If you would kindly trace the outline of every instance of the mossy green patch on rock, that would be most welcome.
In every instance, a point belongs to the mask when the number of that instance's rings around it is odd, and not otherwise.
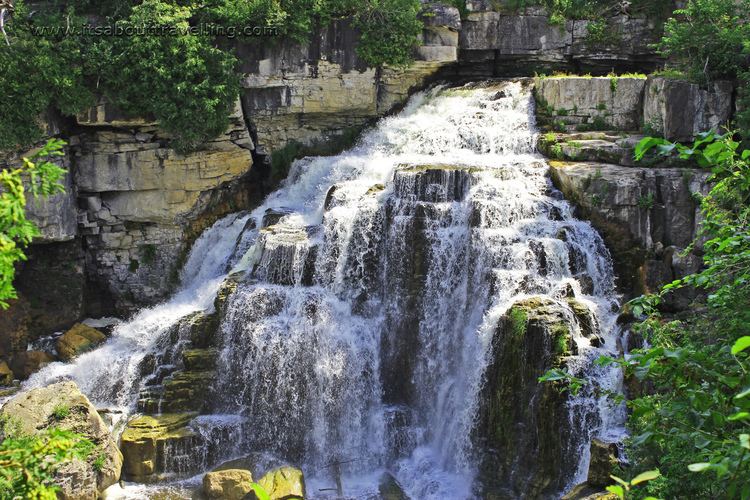
[[[543,497],[562,488],[567,477],[575,468],[577,460],[572,448],[574,434],[569,424],[569,414],[566,403],[568,397],[549,384],[540,384],[537,379],[548,369],[564,364],[565,357],[573,351],[572,330],[573,316],[565,304],[545,297],[531,297],[515,302],[500,321],[493,338],[492,356],[486,372],[486,383],[481,397],[480,424],[476,435],[488,450],[482,458],[479,478],[487,495]]]
[[[144,482],[154,479],[149,477],[160,472],[158,468],[166,443],[193,439],[196,435],[187,426],[196,415],[195,413],[179,413],[175,414],[164,414],[156,416],[142,416],[129,421],[121,436],[120,448],[123,455],[123,472],[129,479]]]

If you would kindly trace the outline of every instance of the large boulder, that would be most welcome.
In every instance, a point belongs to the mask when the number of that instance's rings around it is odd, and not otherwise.
[[[155,481],[157,473],[165,472],[162,469],[168,460],[165,454],[169,452],[169,447],[180,446],[186,449],[196,443],[196,434],[187,426],[196,414],[192,413],[181,413],[177,414],[165,414],[154,416],[142,416],[129,421],[121,436],[120,448],[123,455],[123,473],[127,478],[141,482]]]
[[[252,486],[253,480],[252,475],[249,470],[235,469],[226,469],[228,470],[213,471],[206,474],[203,479],[203,488],[204,492],[209,499],[240,500],[252,491]]]
[[[94,499],[105,489],[119,480],[122,464],[122,456],[112,435],[94,406],[79,390],[75,382],[62,382],[19,394],[7,402],[0,411],[0,415],[17,423],[20,432],[31,434],[53,427],[69,430],[81,435],[94,443],[94,448],[85,460],[77,459],[62,464],[55,475],[55,483],[61,487],[58,498],[71,500]]]
[[[65,333],[57,340],[57,352],[61,360],[68,361],[80,354],[94,348],[106,340],[106,336],[103,333],[96,329],[81,323],[77,323]]]
[[[257,483],[269,494],[271,500],[284,500],[301,499],[305,497],[305,482],[303,473],[300,469],[289,466],[283,466],[272,470],[265,474]]]
[[[584,423],[586,416],[578,415],[573,418],[567,403],[569,395],[560,391],[552,384],[540,384],[538,378],[551,368],[565,366],[566,357],[575,352],[574,336],[584,333],[568,303],[543,297],[532,297],[516,302],[500,320],[492,341],[492,356],[486,372],[486,382],[481,395],[480,420],[476,435],[486,450],[480,465],[480,480],[485,493],[490,496],[544,498],[559,494],[578,465],[580,440],[585,436]]]

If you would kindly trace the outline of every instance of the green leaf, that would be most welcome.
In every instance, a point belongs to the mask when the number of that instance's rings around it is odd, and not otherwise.
[[[734,355],[745,350],[750,347],[750,336],[743,336],[736,341],[732,347],[731,352]]]
[[[610,479],[611,478],[618,483],[626,488],[629,487],[629,483],[622,479],[616,476],[612,475],[610,475]]]
[[[740,399],[750,396],[750,387],[746,387],[745,389],[736,395],[735,394],[734,399]]]
[[[746,412],[742,411],[744,412],[739,412],[732,415],[728,417],[728,420],[733,421],[741,420],[745,419],[750,418],[750,412]]]
[[[739,438],[740,442],[740,446],[743,448],[750,450],[750,435],[748,434],[740,434]]]
[[[695,463],[688,465],[688,469],[693,472],[701,472],[711,467],[712,463],[707,463],[703,462],[705,463]]]
[[[631,484],[634,485],[653,480],[661,476],[660,470],[651,470],[642,473],[638,475],[633,479],[631,480]]]
[[[271,500],[269,495],[265,490],[263,487],[256,483],[251,483],[251,487],[255,493],[258,498],[258,500]]]
[[[618,485],[612,485],[607,487],[606,488],[606,492],[607,491],[616,495],[621,499],[625,498],[624,497],[624,490],[622,486]]]

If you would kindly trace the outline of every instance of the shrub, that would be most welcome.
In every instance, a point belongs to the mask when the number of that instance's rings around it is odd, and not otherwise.
[[[694,81],[705,84],[718,79],[735,79],[745,63],[747,52],[750,48],[746,42],[750,37],[750,26],[743,19],[750,8],[750,0],[689,0],[684,8],[674,12],[674,16],[666,22],[664,35],[658,46],[662,54],[670,58],[670,63]]]
[[[3,190],[0,194],[0,310],[8,307],[7,300],[16,298],[17,294],[13,286],[13,280],[15,276],[15,265],[18,261],[27,259],[22,249],[39,233],[38,228],[26,218],[25,211],[27,195],[23,180],[25,175],[28,179],[28,186],[33,197],[50,195],[64,190],[60,182],[66,171],[49,160],[54,157],[63,155],[62,149],[65,143],[60,140],[52,139],[43,148],[29,158],[24,158],[22,167],[0,171],[0,186]]]
[[[54,473],[62,462],[74,458],[85,459],[90,453],[93,446],[92,442],[72,432],[55,429],[48,429],[39,434],[31,436],[8,435],[0,444],[0,498],[24,498],[44,500],[55,500],[58,487],[53,484]]]

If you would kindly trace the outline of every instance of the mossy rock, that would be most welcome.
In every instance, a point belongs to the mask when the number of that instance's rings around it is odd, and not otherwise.
[[[268,493],[271,500],[283,500],[304,499],[306,493],[304,475],[300,469],[290,466],[283,466],[272,470],[265,474],[257,483]]]
[[[142,416],[129,421],[121,436],[120,446],[123,456],[123,474],[130,479],[140,482],[149,482],[157,479],[154,475],[164,471],[158,470],[159,464],[163,463],[162,457],[167,442],[186,441],[192,442],[196,437],[195,433],[187,427],[190,422],[196,415],[195,413],[176,413],[154,416]]]
[[[480,480],[486,497],[545,497],[558,493],[577,466],[578,460],[575,444],[575,433],[570,424],[570,414],[567,406],[568,394],[560,392],[551,384],[540,384],[538,378],[551,368],[565,365],[565,359],[574,349],[572,315],[566,304],[546,297],[530,297],[516,302],[500,320],[493,338],[492,356],[486,372],[486,382],[481,395],[480,420],[476,435],[486,451],[480,463]]]
[[[57,340],[57,351],[61,360],[68,361],[81,354],[94,348],[105,341],[106,337],[103,333],[96,329],[81,323],[77,323],[65,333]]]
[[[183,351],[183,363],[186,370],[193,371],[202,371],[213,370],[216,366],[218,351],[212,348],[206,349],[191,349]]]
[[[242,500],[246,495],[252,491],[253,478],[250,471],[241,469],[227,469],[219,471],[214,471],[206,473],[202,482],[204,492],[209,499]]]
[[[208,390],[216,375],[215,371],[181,371],[173,375],[163,383],[164,390],[163,394],[162,411],[173,412],[196,411],[201,411],[206,404]]]
[[[2,361],[0,361],[0,386],[9,386],[13,383],[14,375],[12,371],[5,360]]]

